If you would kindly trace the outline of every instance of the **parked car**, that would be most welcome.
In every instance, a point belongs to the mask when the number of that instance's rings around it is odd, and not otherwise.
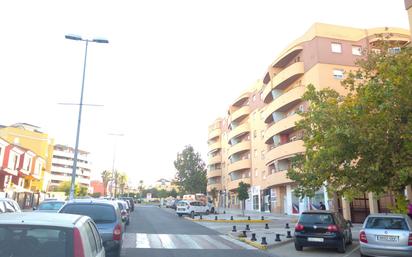
[[[7,213],[0,216],[0,256],[27,257],[71,257],[75,256],[88,257],[105,257],[105,252],[102,240],[100,236],[95,223],[89,217],[69,214],[45,213],[37,212],[33,213],[24,212],[20,213]]]
[[[0,198],[0,213],[18,212],[22,212],[21,211],[20,207],[17,202],[11,199],[7,198]]]
[[[296,251],[302,251],[304,247],[310,246],[311,247],[315,247],[336,248],[338,252],[342,253],[346,252],[346,245],[352,243],[352,235],[350,226],[350,222],[344,220],[343,216],[340,213],[331,211],[310,211],[304,212],[300,215],[298,222],[295,227],[295,237],[294,242]]]
[[[109,255],[119,257],[120,255],[125,227],[124,225],[125,219],[122,220],[118,204],[114,201],[95,199],[77,199],[69,201],[60,209],[59,213],[66,213],[84,215],[88,216],[93,219],[97,226],[97,228],[103,240],[103,244],[105,249],[106,255]]]
[[[179,217],[180,217],[184,215],[189,215],[193,217],[198,214],[207,214],[207,216],[210,212],[209,207],[202,202],[198,201],[194,201],[182,200],[177,203],[177,207],[176,212]]]
[[[33,210],[39,212],[56,212],[56,214],[65,203],[65,201],[53,200],[49,200],[51,201],[44,201],[41,203],[40,203],[38,207],[33,207]]]
[[[134,201],[133,197],[121,197],[118,199],[124,200],[128,200],[131,208],[131,211],[134,211]]]
[[[130,211],[129,206],[127,202],[122,200],[116,200],[117,203],[120,210],[121,215],[122,219],[126,220],[125,224],[128,225],[129,225],[130,221]]]
[[[359,237],[360,241],[360,248],[361,256],[394,256],[398,257],[403,256],[412,256],[412,220],[407,215],[397,214],[371,214],[365,220]]]

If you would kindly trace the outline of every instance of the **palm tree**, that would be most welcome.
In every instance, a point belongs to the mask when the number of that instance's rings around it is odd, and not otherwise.
[[[143,180],[140,180],[139,183],[139,187],[138,188],[140,195],[140,200],[142,198],[142,194],[144,189],[144,185],[142,184],[144,184]]]
[[[106,194],[107,186],[109,182],[112,178],[112,172],[108,170],[103,170],[105,171],[101,172],[102,181],[103,181],[104,192],[104,196],[106,196]]]
[[[121,174],[120,172],[117,178],[117,181],[120,188],[120,192],[122,196],[124,193],[124,189],[127,184],[128,179],[126,174],[122,172]]]

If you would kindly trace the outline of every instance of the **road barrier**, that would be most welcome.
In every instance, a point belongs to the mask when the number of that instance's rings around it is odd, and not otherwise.
[[[246,230],[250,230],[250,227],[248,223],[246,226]]]
[[[266,237],[262,237],[261,240],[261,245],[267,245]]]
[[[281,241],[280,236],[280,234],[276,234],[275,242],[276,240],[276,242],[280,242]]]
[[[286,238],[292,238],[291,233],[291,231],[287,231],[287,235]]]
[[[269,226],[267,222],[265,225],[265,229],[269,229]]]
[[[256,236],[256,234],[254,233],[252,233],[251,241],[254,241],[252,242],[257,241]]]
[[[233,226],[232,231],[233,232],[237,232],[236,226]]]

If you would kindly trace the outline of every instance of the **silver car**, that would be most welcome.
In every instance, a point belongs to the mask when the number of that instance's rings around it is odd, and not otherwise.
[[[22,212],[20,213],[8,213],[0,215],[0,256],[27,257],[71,257],[75,256],[90,257],[105,257],[105,252],[102,240],[100,236],[95,223],[89,217],[76,215],[67,214],[32,212]]]
[[[366,219],[360,232],[359,241],[360,239],[360,251],[362,257],[369,256],[394,256],[392,257],[412,256],[412,220],[407,215],[397,214],[371,214]]]

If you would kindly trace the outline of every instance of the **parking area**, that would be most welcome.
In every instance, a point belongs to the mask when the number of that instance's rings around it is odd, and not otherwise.
[[[279,257],[360,257],[359,248],[359,241],[354,241],[352,245],[348,246],[346,253],[338,253],[333,249],[327,249],[313,248],[309,247],[305,248],[300,252],[295,250],[293,242],[277,246],[277,247],[267,250],[267,252],[274,256]]]

